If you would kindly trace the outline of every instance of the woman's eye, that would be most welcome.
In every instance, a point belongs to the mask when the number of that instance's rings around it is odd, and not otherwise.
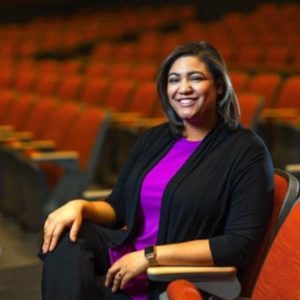
[[[195,77],[191,77],[191,80],[196,81],[200,81],[204,79],[200,76],[193,76]]]
[[[168,83],[176,83],[180,80],[177,78],[169,78],[168,81]]]

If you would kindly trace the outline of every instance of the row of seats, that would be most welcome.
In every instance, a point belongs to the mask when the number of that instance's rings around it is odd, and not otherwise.
[[[97,85],[102,86],[106,83],[116,82],[116,80],[132,80],[138,83],[145,81],[154,81],[159,66],[156,64],[145,63],[141,64],[136,64],[129,62],[125,63],[112,63],[93,61],[84,63],[76,60],[63,62],[60,63],[54,60],[37,61],[33,60],[26,60],[13,63],[0,64],[3,71],[0,76],[0,85],[1,89],[8,88],[12,88],[19,91],[59,97],[68,99],[72,98],[74,99],[83,94],[93,86]],[[230,74],[234,87],[237,92],[244,91],[252,91],[262,95],[264,97],[265,107],[298,107],[298,97],[299,75],[284,76],[274,72],[262,72],[258,71],[253,73],[231,69]]]
[[[211,22],[203,22],[197,18],[197,7],[189,5],[177,7],[173,6],[161,7],[159,17],[154,8],[122,9],[113,12],[106,10],[71,15],[66,18],[40,18],[27,24],[0,26],[0,40],[6,40],[0,51],[3,57],[16,57],[21,56],[30,57],[43,53],[51,53],[56,52],[71,55],[78,53],[86,53],[90,49],[89,59],[104,61],[150,61],[159,62],[177,45],[188,40],[195,40],[204,39],[209,41],[221,50],[229,66],[254,69],[260,69],[298,71],[300,64],[300,55],[299,50],[300,38],[298,14],[300,9],[298,4],[294,3],[260,5],[255,11],[248,13],[229,13],[219,20]]]
[[[0,50],[1,56],[32,56],[38,53],[44,53],[57,51],[61,51],[69,53],[82,46],[91,44],[100,40],[111,39],[119,39],[129,35],[133,35],[143,30],[167,27],[180,21],[183,22],[190,19],[193,19],[196,14],[196,9],[190,5],[164,5],[159,8],[161,14],[157,14],[156,7],[144,6],[105,9],[105,8],[86,11],[80,11],[66,16],[44,17],[39,17],[25,24],[12,24],[0,26],[0,41],[4,41]]]
[[[22,123],[21,118],[16,119],[20,124],[15,128],[20,131],[15,131],[5,128],[0,132],[1,141],[0,154],[0,160],[1,168],[0,205],[2,212],[17,217],[24,227],[33,230],[39,230],[47,213],[72,198],[80,197],[85,189],[91,184],[100,158],[104,151],[104,140],[106,144],[110,120],[109,114],[101,109],[93,107],[83,107],[73,102],[57,103],[50,100],[46,100],[37,103],[32,109],[30,115],[27,111],[28,119]]]
[[[22,73],[15,83],[14,88],[11,85],[0,90],[0,105],[4,114],[6,103],[13,99],[35,98],[40,99],[50,98],[64,100],[62,101],[70,100],[84,104],[92,105],[96,105],[107,108],[112,111],[119,112],[131,111],[140,113],[145,117],[159,117],[161,114],[156,95],[154,80],[144,81],[136,81],[128,79],[120,79],[112,83],[108,78],[104,79],[101,75],[97,78],[91,78],[78,75],[72,75],[62,78],[56,74],[50,73],[35,79]],[[291,76],[285,79],[274,73],[258,73],[250,77],[247,73],[232,71],[230,74],[233,85],[237,93],[247,92],[256,93],[262,97],[265,110],[263,114],[264,118],[276,117],[280,117],[280,109],[295,109],[295,114],[299,108],[299,88],[300,76]],[[279,109],[276,116],[271,114],[274,108]],[[143,98],[143,102],[139,100]]]

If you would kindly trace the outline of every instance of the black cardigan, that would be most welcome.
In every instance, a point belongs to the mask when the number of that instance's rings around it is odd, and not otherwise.
[[[249,262],[260,240],[268,222],[272,209],[274,185],[273,180],[273,167],[269,153],[261,139],[252,130],[240,128],[234,131],[229,131],[223,124],[219,124],[209,133],[184,165],[168,184],[163,195],[157,245],[201,239],[209,239],[210,247],[215,265],[233,265],[239,268],[245,267]],[[158,162],[174,143],[176,139],[172,134],[168,124],[163,124],[146,131],[138,140],[111,194],[107,200],[115,209],[118,221],[118,229],[127,224],[127,230],[112,229],[104,229],[104,233],[111,247],[120,245],[134,236],[138,226],[136,219],[141,187],[144,177],[151,168]]]

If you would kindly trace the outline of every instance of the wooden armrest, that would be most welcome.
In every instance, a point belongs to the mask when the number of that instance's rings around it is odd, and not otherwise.
[[[225,267],[185,266],[158,266],[156,267],[149,267],[147,270],[147,274],[149,279],[155,281],[167,281],[167,282],[178,279],[185,279],[193,282],[200,290],[208,292],[208,293],[221,298],[222,299],[236,299],[239,295],[241,291],[241,286],[236,276],[236,267]]]
[[[285,168],[288,172],[295,173],[300,173],[300,164],[289,164],[288,165],[287,164]]]
[[[132,122],[127,124],[125,123],[124,125],[126,126],[127,125],[132,128],[143,130],[163,123],[167,120],[166,119],[162,117],[160,118],[139,118],[135,120],[132,120]]]
[[[30,154],[30,158],[34,161],[37,162],[52,161],[71,160],[77,160],[79,156],[77,152],[75,151],[57,151],[53,152],[34,152]]]
[[[112,115],[112,120],[113,124],[130,124],[135,122],[136,120],[141,118],[141,114],[137,112],[127,112],[119,113],[113,112]]]
[[[107,198],[109,194],[110,194],[112,190],[110,189],[100,189],[98,190],[88,190],[84,191],[83,196],[85,199],[90,200],[94,200],[103,199]]]
[[[55,149],[56,145],[56,143],[52,140],[35,140],[37,141],[32,141],[26,144],[25,147],[29,147],[41,150],[48,149]]]
[[[185,279],[193,281],[198,281],[218,279],[236,276],[236,267],[217,267],[211,266],[213,267],[199,266],[158,266],[156,267],[148,267],[147,272],[148,278],[154,281],[170,281],[176,279]]]
[[[12,132],[14,131],[14,127],[10,125],[0,125],[0,130],[1,134],[3,132]]]
[[[6,133],[2,134],[1,135],[0,140],[1,138],[1,142],[7,142],[19,140],[20,141],[27,141],[32,139],[33,135],[32,133],[27,131],[22,132],[12,131],[7,131]]]
[[[260,116],[259,116],[261,120],[272,119],[283,118],[287,119],[288,118],[292,118],[299,117],[299,110],[295,108],[273,108],[268,109],[263,109],[260,114]]]

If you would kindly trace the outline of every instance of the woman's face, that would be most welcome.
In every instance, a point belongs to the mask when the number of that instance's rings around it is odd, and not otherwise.
[[[184,56],[179,58],[174,62],[169,71],[168,78],[167,92],[168,94],[170,104],[181,119],[185,122],[202,123],[215,121],[216,115],[216,100],[218,91],[212,75],[209,71],[204,63],[194,56]]]

